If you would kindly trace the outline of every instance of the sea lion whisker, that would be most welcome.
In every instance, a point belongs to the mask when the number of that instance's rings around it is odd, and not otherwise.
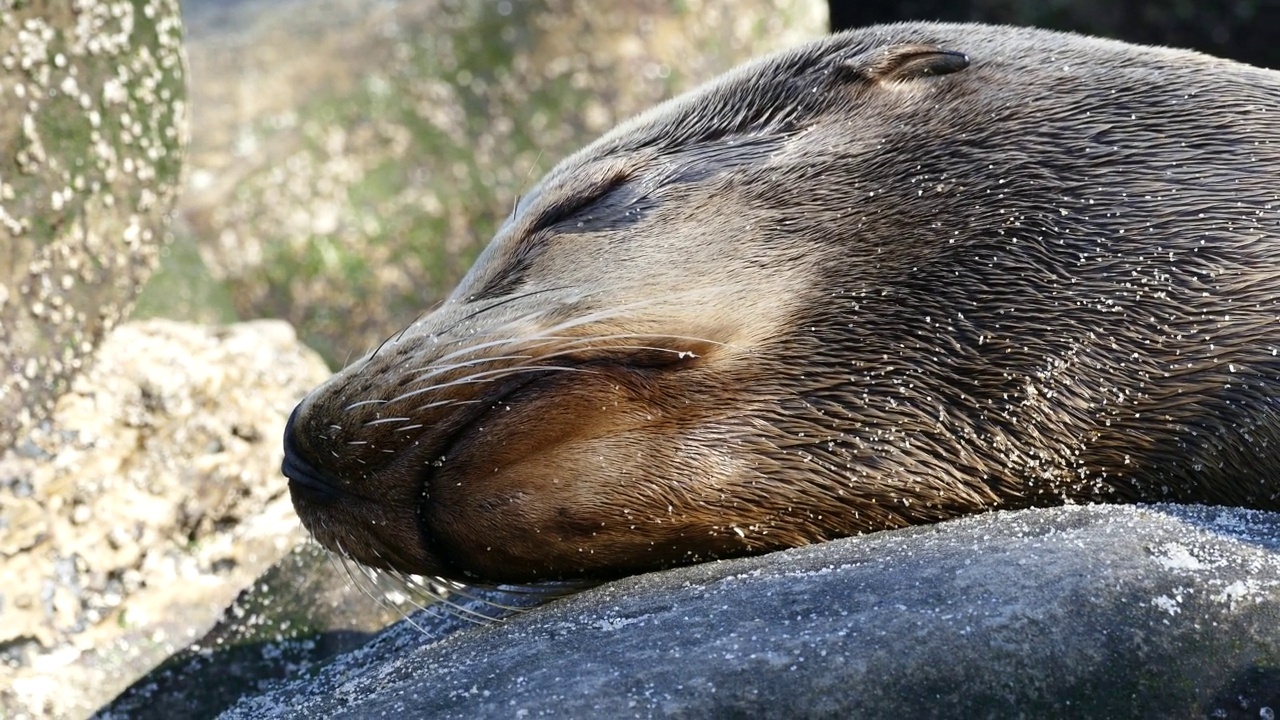
[[[394,416],[396,417],[380,418],[363,422],[363,427],[371,427],[379,425],[397,422],[404,422],[413,419],[408,417]]]
[[[442,614],[440,608],[446,601],[444,596],[429,588],[406,582],[406,574],[397,572],[388,572],[386,576],[395,589],[414,610],[421,611],[434,617],[442,617],[456,614],[446,608]],[[412,611],[406,611],[397,604],[397,609],[404,620],[424,635],[430,634],[412,619]],[[428,601],[423,601],[424,596]]]
[[[402,327],[396,335],[397,342],[403,339],[404,334],[411,328],[421,322],[433,312],[443,305],[443,302],[437,302],[427,309],[421,312],[415,317],[413,321]]]
[[[493,371],[498,374],[485,378],[480,382],[492,382],[516,375],[530,373],[548,374],[555,373],[570,373],[599,374],[595,369],[572,366],[552,365],[531,365],[506,368],[499,371]],[[465,384],[462,380],[456,384]],[[435,386],[437,387],[446,387],[447,385]]]
[[[518,595],[532,595],[552,599],[573,594],[600,585],[600,581],[584,580],[555,580],[532,583],[518,584],[487,583],[479,582],[460,583],[463,587],[487,590]]]
[[[363,591],[359,583],[354,576],[348,564],[354,561],[340,550],[332,550],[325,548],[328,562],[330,562],[337,572],[345,578],[347,584]],[[335,544],[340,544],[340,541],[335,540]]]
[[[453,358],[472,354],[476,352],[506,345],[516,345],[538,347],[544,344],[554,341],[554,338],[544,338],[540,336],[526,339],[518,338],[508,338],[469,345],[443,355],[435,360],[432,364],[449,361]]]
[[[342,544],[340,535],[332,535],[336,548],[330,554],[330,561],[335,561],[347,579],[348,583],[360,590],[373,599],[377,600],[376,594],[370,591],[368,587],[361,582],[357,575],[363,575],[365,566],[357,562],[345,549]],[[352,568],[353,563],[361,572],[357,574]]]
[[[510,612],[520,612],[528,608],[504,604],[490,598],[470,592],[472,586],[444,578],[434,577],[429,578],[432,584],[440,586],[444,592],[438,593],[420,581],[416,580],[414,576],[406,576],[404,580],[422,592],[427,592],[439,597],[446,595],[450,597],[456,596],[466,600],[499,610]],[[493,621],[501,622],[504,618],[497,616],[487,616],[475,610],[475,614]]]
[[[473,351],[515,342],[521,342],[519,338],[508,337],[511,333],[503,331],[550,312],[555,308],[542,308],[532,310],[522,315],[509,319],[498,325],[476,330],[475,334],[459,337],[446,337],[462,321],[460,320],[447,328],[430,334],[430,337],[446,346],[458,346],[457,350],[452,351],[437,358],[436,362],[461,355],[469,354]],[[475,337],[497,336],[497,340],[475,343]],[[398,332],[402,335],[412,328],[413,324],[409,324]]]
[[[368,400],[358,401],[343,408],[343,412],[349,412],[353,410],[367,405],[384,404],[388,402],[387,400],[379,399],[370,399]]]
[[[507,361],[519,361],[533,359],[528,355],[501,355],[499,356],[483,357],[441,366],[428,366],[404,371],[403,375],[417,372],[422,374],[413,378],[413,382],[422,382],[434,377],[468,367],[473,367],[489,363]]]
[[[430,606],[417,605],[419,608],[434,614],[440,609],[457,618],[479,625],[483,625],[495,622],[501,622],[503,618],[489,615],[455,601],[451,597],[456,591],[451,590],[448,595],[423,589],[428,594],[435,599],[435,603]]]
[[[608,342],[615,340],[674,340],[693,343],[703,343],[717,346],[726,347],[730,344],[694,336],[667,334],[641,333],[616,333],[612,334],[574,338],[565,342],[560,345],[563,349],[556,353],[538,356],[537,360],[566,352],[577,352],[577,346]],[[603,350],[614,349],[629,349],[662,351],[678,354],[692,352],[676,348],[657,346],[642,346],[604,345],[599,348]]]
[[[442,373],[460,367],[492,361],[507,359],[517,359],[521,356],[494,356],[478,358],[448,365],[439,365],[443,361],[447,361],[455,357],[471,355],[484,350],[505,345],[518,345],[526,351],[557,343],[563,346],[588,343],[601,340],[635,338],[669,339],[718,345],[725,345],[725,343],[701,337],[674,334],[652,333],[614,333],[602,335],[576,336],[556,334],[566,329],[572,329],[588,322],[595,322],[608,317],[604,312],[570,320],[531,336],[509,337],[468,345],[441,356],[432,362],[430,373]]]
[[[455,337],[447,337],[444,345],[460,347],[463,351],[480,344],[475,342],[476,338],[497,337],[499,342],[518,341],[522,333],[518,332],[520,328],[525,327],[546,315],[554,314],[559,309],[558,305],[547,307],[535,307],[520,314],[505,318],[496,323],[478,328],[472,328],[470,333]],[[457,327],[457,323],[439,333],[437,337],[443,337]]]
[[[483,402],[483,400],[477,399],[471,399],[467,400],[452,400],[447,403],[460,406],[467,406],[479,404]],[[437,406],[437,403],[432,403],[425,406],[415,409],[414,412],[422,412]]]
[[[509,613],[520,613],[531,609],[534,605],[521,605],[504,603],[494,598],[473,591],[479,590],[518,597],[537,598],[538,604],[554,599],[576,593],[600,583],[589,581],[555,581],[532,584],[498,584],[463,582],[443,577],[425,578],[451,596],[455,595],[469,601]],[[421,586],[420,576],[407,575],[406,580],[416,586]],[[496,616],[491,619],[500,622],[505,621],[505,617]],[[432,592],[423,586],[422,591]]]
[[[540,160],[544,152],[540,148],[534,160],[531,164],[526,174],[523,185],[527,187]],[[521,197],[521,193],[516,193],[513,202],[512,218],[518,217]]]
[[[374,350],[370,353],[365,353],[371,358],[376,357],[388,343],[394,339],[397,343],[401,339],[404,333],[410,325],[407,325],[399,331],[391,334],[384,338]]]
[[[396,609],[400,614],[403,621],[415,629],[421,637],[434,639],[436,635],[420,624],[414,618],[412,612],[408,612],[396,605]],[[422,611],[434,617],[444,617],[441,613],[437,612],[435,608],[439,600],[434,601],[431,605],[425,605],[420,602],[406,593],[402,593],[405,597],[406,601],[412,605],[416,610]]]
[[[691,351],[680,350],[656,346],[630,345],[609,345],[604,347],[588,347],[587,350],[618,351],[626,350],[641,351],[652,351],[672,354],[681,357],[698,358],[697,354]],[[580,348],[567,348],[538,357],[543,360],[580,355],[584,350]],[[558,367],[569,369],[563,366],[541,366],[551,368]]]
[[[354,571],[350,576],[358,588],[367,596],[384,607],[390,606],[378,584],[379,571],[375,569],[356,562],[351,557],[344,557],[343,564],[349,566],[354,566]]]
[[[471,591],[470,586],[463,586],[458,588],[454,588],[451,593],[464,599],[498,611],[504,611],[508,613],[518,613],[527,610],[528,608],[515,605],[511,605],[500,602],[494,599]],[[498,622],[503,622],[505,618],[498,616],[493,616],[491,619]]]
[[[561,286],[559,287],[545,288],[505,297],[486,306],[482,307],[455,320],[453,324],[447,327],[441,334],[447,334],[453,330],[462,323],[475,318],[482,314],[489,312],[497,308],[546,293],[572,289],[572,286]]]
[[[531,365],[502,368],[487,371],[482,375],[471,375],[444,383],[437,384],[404,393],[389,402],[399,402],[426,393],[461,386],[491,383],[518,374],[536,372],[542,373],[565,372],[577,372],[592,373],[591,369],[549,365]],[[477,400],[455,400],[449,399],[421,406],[416,410],[423,411],[444,405],[460,405],[481,402]]]
[[[422,394],[460,386],[488,383],[519,372],[570,370],[572,369],[555,366],[544,366],[532,365],[501,368],[476,373],[443,383],[435,384],[405,392],[389,400],[388,403],[396,403]]]
[[[432,409],[453,405],[467,404],[475,401],[468,401],[453,399],[445,399],[425,404],[418,407],[411,411],[415,414],[425,412]]]
[[[606,335],[597,336],[593,339],[604,340],[625,339],[648,340],[661,340],[665,339],[698,343],[703,343],[716,346],[729,347],[731,343],[713,340],[709,338],[698,336],[663,333],[644,332],[646,333],[614,333]],[[593,338],[585,337],[581,340],[587,341]]]
[[[431,614],[439,616],[427,606],[423,605],[415,595],[415,591],[399,581],[401,573],[394,571],[383,571],[370,568],[366,575],[368,586],[366,592],[378,605],[394,611],[408,624],[421,634],[428,635],[428,631],[413,618],[411,611],[406,611],[403,605],[407,603],[417,610],[423,610]],[[392,592],[399,594],[404,599],[397,601],[388,596]],[[390,583],[391,589],[383,588],[383,582]],[[439,599],[432,595],[432,601]]]
[[[501,337],[495,340],[463,345],[457,349],[442,355],[433,362],[431,372],[447,372],[449,367],[440,365],[441,362],[447,362],[454,358],[471,355],[484,350],[505,345],[518,345],[525,349],[532,349],[541,347],[551,342],[590,342],[590,338],[560,335],[559,333],[590,323],[600,322],[615,317],[625,317],[630,311],[650,305],[654,301],[637,301],[623,306],[571,318],[531,336]],[[670,334],[649,333],[641,334],[656,338],[665,337],[673,339],[707,343],[722,344],[706,338]],[[507,326],[525,322],[527,318],[523,316],[496,328],[490,328],[485,331],[485,335],[494,335]],[[496,360],[494,358],[474,358],[466,362],[475,362],[479,363]]]
[[[403,621],[412,627],[422,636],[428,637],[433,635],[414,618],[414,611],[422,611],[434,617],[442,617],[457,614],[447,608],[442,612],[439,608],[442,603],[447,605],[447,601],[441,596],[425,588],[418,587],[405,583],[402,578],[403,574],[395,571],[377,571],[376,578],[371,577],[372,587],[367,593],[381,606],[395,611]],[[388,596],[393,592],[400,596],[399,601]],[[382,585],[383,580],[392,586],[386,589]],[[420,599],[424,596],[429,599],[429,603],[425,603]],[[408,610],[403,606],[407,603],[412,609]]]
[[[640,309],[656,304],[659,300],[637,301],[618,308],[608,308],[581,315],[574,316],[560,323],[547,328],[543,332],[547,334],[557,334],[589,324],[602,322],[618,318],[625,318],[630,316],[633,310]],[[667,301],[666,297],[661,301]]]
[[[405,325],[399,330],[386,336],[371,353],[367,353],[367,356],[372,359],[378,355],[388,343],[392,342],[399,343],[403,338],[406,332],[430,313],[431,309],[420,313],[412,322]],[[432,309],[439,307],[441,303],[437,303]]]
[[[633,316],[634,311],[647,309],[657,305],[670,304],[676,301],[684,301],[707,295],[714,297],[716,287],[710,289],[684,290],[667,293],[661,297],[635,300],[571,317],[559,324],[547,328],[546,332],[557,333],[576,328],[586,324],[598,323],[619,318],[625,319]],[[616,292],[620,288],[612,288]]]
[[[560,303],[543,307],[537,307],[525,310],[519,314],[505,318],[495,324],[487,326],[481,329],[477,329],[477,333],[488,336],[497,336],[518,341],[521,334],[518,330],[533,323],[540,318],[562,312],[569,300]],[[576,295],[572,302],[577,302],[584,298],[589,297],[592,293],[583,292]],[[462,337],[456,341],[465,343],[468,338]]]
[[[429,385],[402,393],[390,399],[388,403],[398,403],[425,394],[450,388],[491,382],[495,377],[499,377],[508,372],[511,368],[501,368],[494,370],[486,371],[469,375],[443,383]],[[444,404],[455,404],[457,401],[446,400],[437,402]],[[437,405],[431,404],[420,408],[424,410]]]

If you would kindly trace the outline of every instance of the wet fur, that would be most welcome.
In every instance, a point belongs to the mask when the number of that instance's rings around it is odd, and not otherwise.
[[[1280,206],[1280,74],[1197,54],[1034,30],[966,25],[904,24],[845,33],[754,63],[640,116],[560,164],[526,197],[446,303],[334,377],[300,404],[286,432],[286,471],[301,519],[321,543],[370,565],[426,575],[495,582],[608,577],[676,564],[758,552],[992,509],[1072,502],[1169,500],[1280,509]]]

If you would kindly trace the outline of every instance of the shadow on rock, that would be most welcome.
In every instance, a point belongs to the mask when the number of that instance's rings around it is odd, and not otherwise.
[[[1206,709],[1205,715],[1209,718],[1227,720],[1254,720],[1260,717],[1274,717],[1280,710],[1280,666],[1273,665],[1267,666],[1254,666],[1245,668],[1213,698]],[[1272,711],[1270,715],[1266,714],[1266,708]]]
[[[329,560],[327,551],[313,545],[301,545],[277,563],[255,584],[243,592],[202,639],[174,655],[130,687],[99,713],[98,717],[159,718],[195,718],[215,716],[244,696],[266,691],[277,680],[299,675],[328,659],[365,644],[375,632],[402,614],[400,609],[352,594],[349,578]]]

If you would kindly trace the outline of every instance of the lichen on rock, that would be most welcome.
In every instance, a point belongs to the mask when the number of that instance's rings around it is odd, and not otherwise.
[[[0,396],[0,448],[9,447],[22,431],[44,416],[106,332],[127,314],[135,295],[156,265],[168,215],[175,198],[186,139],[185,71],[177,0],[45,0],[6,5],[0,12],[0,248]]]
[[[278,470],[283,455],[278,440],[292,405],[330,373],[318,355],[301,345],[289,325],[279,321],[259,321],[216,328],[157,320],[123,324],[107,336],[90,367],[57,402],[52,416],[10,452],[0,452],[0,718],[26,713],[63,717],[87,714],[169,653],[200,636],[237,592],[304,537]]]

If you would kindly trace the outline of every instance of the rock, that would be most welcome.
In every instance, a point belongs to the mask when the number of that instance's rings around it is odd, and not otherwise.
[[[0,716],[86,714],[156,663],[206,630],[236,594],[303,537],[279,471],[283,423],[296,401],[330,373],[318,356],[300,345],[288,324],[269,320],[210,329],[162,320],[118,326],[101,345],[91,369],[56,403],[52,418],[0,459]]]
[[[121,717],[212,717],[244,696],[265,688],[271,680],[281,679],[365,643],[376,632],[409,611],[381,597],[355,597],[352,577],[342,570],[326,550],[314,544],[303,544],[291,551],[241,594],[203,638],[172,656],[125,691],[104,710],[104,714]]]
[[[185,137],[185,78],[177,0],[40,0],[5,4],[0,12],[0,219],[0,395],[0,451],[47,413],[105,333],[125,316],[141,286],[157,263],[167,217],[175,198]]]
[[[302,675],[330,658],[357,648],[390,623],[406,616],[418,604],[428,602],[421,593],[390,582],[387,577],[349,565],[343,568],[335,558],[317,544],[304,544],[290,553],[241,594],[208,635],[173,656],[131,686],[100,712],[100,717],[133,718],[214,717],[244,697],[259,694],[280,679]],[[479,620],[444,612],[437,607],[412,620],[422,632],[441,635]],[[541,599],[537,596],[491,596],[524,607]],[[477,616],[492,617],[506,611],[489,607],[476,607]]]
[[[934,525],[868,535],[758,557],[701,565],[617,581],[489,626],[434,639],[402,622],[319,673],[235,705],[224,718],[330,717],[813,717],[1042,717],[1272,717],[1280,708],[1280,514],[1204,507],[1081,506],[993,513]]]

